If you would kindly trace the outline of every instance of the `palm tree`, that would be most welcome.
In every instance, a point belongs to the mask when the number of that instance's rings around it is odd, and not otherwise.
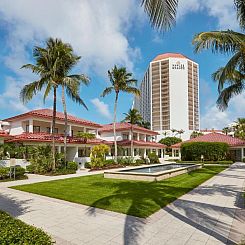
[[[141,126],[147,129],[150,129],[151,127],[151,126],[150,122],[146,121],[142,121],[140,125]]]
[[[67,94],[72,100],[81,104],[86,107],[83,101],[78,94],[80,83],[82,82],[86,84],[88,83],[88,79],[83,75],[69,75],[70,71],[80,58],[80,57],[74,55],[71,47],[69,44],[65,44],[59,39],[49,38],[46,43],[46,48],[36,47],[34,49],[34,57],[36,61],[36,65],[30,64],[24,65],[22,68],[30,69],[34,73],[40,76],[40,79],[24,86],[20,94],[21,100],[25,103],[32,99],[34,95],[35,95],[43,89],[45,89],[44,96],[44,101],[53,89],[53,104],[52,135],[52,150],[53,162],[52,169],[55,170],[55,133],[56,115],[57,93],[58,86],[62,86],[62,98],[64,110],[65,118],[65,134],[64,141],[65,145],[64,150],[66,160],[66,148],[67,126],[67,116],[65,98],[65,88]]]
[[[88,77],[83,74],[77,74],[69,75],[70,72],[73,68],[79,61],[81,57],[74,54],[71,45],[67,43],[63,43],[60,39],[58,45],[57,43],[57,48],[58,48],[64,52],[62,61],[62,65],[61,70],[63,71],[58,82],[58,85],[61,85],[62,89],[62,101],[65,120],[64,141],[64,160],[66,164],[67,154],[67,146],[68,126],[67,109],[66,102],[66,98],[65,93],[71,99],[75,102],[81,105],[86,109],[88,110],[88,109],[86,105],[79,95],[79,91],[81,83],[88,85],[90,81],[89,81]]]
[[[227,30],[225,31],[219,31],[203,32],[196,35],[193,40],[193,44],[195,45],[195,52],[199,52],[205,49],[211,49],[213,53],[231,54],[232,56],[224,67],[219,68],[213,75],[213,79],[218,82],[218,86],[219,96],[217,102],[219,109],[224,110],[228,107],[228,103],[233,96],[240,94],[244,91],[245,85],[245,37],[244,33],[239,32],[235,32],[231,30]],[[241,30],[244,31],[245,29],[245,0],[236,0],[234,1],[237,13],[237,17]]]
[[[178,0],[142,0],[141,4],[143,7],[145,12],[146,12],[150,19],[151,25],[155,28],[159,29],[160,31],[169,30],[175,23],[177,11],[178,4]]]
[[[125,67],[119,67],[119,68],[115,65],[113,69],[108,71],[108,75],[111,85],[111,86],[106,88],[103,92],[101,96],[104,97],[114,91],[115,93],[114,114],[113,130],[114,134],[115,157],[115,161],[117,164],[117,149],[116,130],[116,115],[117,109],[118,97],[120,92],[124,92],[132,94],[139,96],[140,94],[140,90],[135,87],[137,84],[137,80],[133,79],[132,77],[132,73],[128,73]]]
[[[127,112],[129,113],[124,113],[125,117],[125,119],[123,121],[129,122],[131,125],[131,136],[133,137],[133,133],[134,135],[133,128],[133,124],[140,125],[141,125],[141,123],[143,119],[138,110],[136,109],[131,109]],[[132,137],[131,142],[131,155],[133,158],[133,139]]]
[[[245,140],[245,118],[238,118],[236,122],[236,123],[235,129],[234,136],[242,139]]]

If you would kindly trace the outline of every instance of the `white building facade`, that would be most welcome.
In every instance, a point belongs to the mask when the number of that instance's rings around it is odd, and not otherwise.
[[[199,68],[198,64],[182,54],[168,53],[159,55],[152,61],[151,61],[140,86],[141,94],[140,98],[135,99],[134,107],[139,110],[144,120],[151,123],[151,129],[159,133],[158,140],[164,137],[173,135],[171,129],[182,130],[185,132],[181,135],[173,134],[184,139],[189,139],[190,135],[193,131],[200,131],[199,93]]]

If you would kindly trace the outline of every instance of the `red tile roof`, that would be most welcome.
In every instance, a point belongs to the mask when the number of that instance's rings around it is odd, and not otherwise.
[[[22,134],[14,136],[13,137],[12,139],[8,140],[8,142],[52,142],[52,135],[47,133],[22,133]],[[68,136],[67,139],[67,143],[74,144],[90,144],[94,145],[99,144],[104,144],[111,145],[112,143],[113,142],[103,140],[101,139],[90,139],[86,141],[84,141],[84,139],[77,137],[72,137]],[[57,134],[59,135],[55,135],[55,140],[56,142],[63,143],[64,141],[64,137],[65,136]]]
[[[0,137],[13,137],[9,135],[9,133],[3,130],[0,130]]]
[[[131,130],[131,126],[132,127],[134,131],[138,131],[143,132],[150,135],[158,135],[158,133],[149,129],[144,128],[137,125],[133,125],[129,123],[125,122],[121,123],[116,123],[116,131],[127,131]],[[113,132],[113,123],[110,124],[102,125],[102,127],[103,128],[99,129],[99,133],[108,132]]]
[[[182,143],[193,142],[220,142],[227,143],[230,147],[239,146],[245,146],[245,141],[241,140],[241,139],[226,135],[214,132],[212,133],[211,133],[194,138],[171,146],[173,148],[180,148],[180,147]]]
[[[22,118],[28,117],[30,116],[38,118],[43,118],[52,119],[53,114],[53,110],[51,109],[39,109],[31,111],[30,111],[26,113],[22,114],[12,117],[3,120],[6,121],[13,121],[17,119]],[[91,121],[86,120],[70,115],[68,115],[68,121],[71,122],[78,124],[84,125],[85,126],[89,126],[97,128],[99,128],[102,126],[99,124],[95,123]],[[65,117],[64,118],[64,113],[60,112],[57,112],[56,115],[56,119],[59,120],[63,121]]]
[[[141,141],[133,140],[133,145],[136,146],[150,147],[161,148],[166,148],[166,145],[160,143],[145,141]],[[131,144],[131,140],[123,140],[121,141],[117,141],[118,145],[123,146],[130,146]]]
[[[183,58],[191,60],[192,59],[190,59],[187,57],[179,53],[163,53],[165,54],[160,54],[156,56],[153,60],[154,61],[156,61],[169,58]]]

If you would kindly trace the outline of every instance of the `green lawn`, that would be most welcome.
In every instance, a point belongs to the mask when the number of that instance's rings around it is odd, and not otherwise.
[[[59,180],[26,185],[11,187],[15,189],[29,192],[77,203],[108,210],[140,217],[147,217],[173,201],[184,194],[188,192],[202,183],[225,169],[227,167],[216,166],[212,166],[181,175],[165,180],[157,182],[151,182],[133,181],[110,179],[104,179],[102,175],[97,175]]]

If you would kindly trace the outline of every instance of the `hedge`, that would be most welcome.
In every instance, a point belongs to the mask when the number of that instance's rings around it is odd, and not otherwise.
[[[219,142],[190,142],[188,143],[183,143],[181,146],[181,156],[182,160],[196,161],[201,160],[201,155],[203,155],[205,161],[215,161],[226,160],[229,148],[228,144]]]
[[[177,160],[176,163],[186,163],[201,164],[218,164],[225,165],[229,165],[233,164],[233,161],[229,160],[213,161],[205,161],[203,162],[199,160],[200,161],[185,161]]]
[[[32,226],[28,225],[21,221],[12,217],[6,213],[2,211],[0,211],[0,244],[3,245],[15,244],[18,245],[26,244],[41,245],[48,245],[53,244],[51,237],[41,230]]]

